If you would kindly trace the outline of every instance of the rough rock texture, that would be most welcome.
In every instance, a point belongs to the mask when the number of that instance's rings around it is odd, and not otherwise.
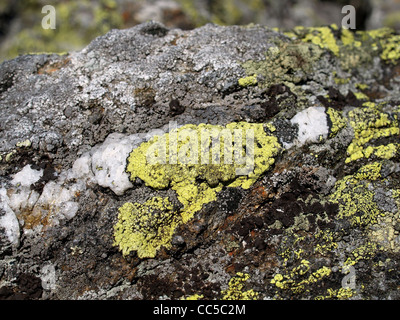
[[[221,27],[210,24],[190,31],[170,30],[154,21],[124,30],[114,30],[95,40],[82,51],[63,55],[47,54],[22,56],[0,64],[0,298],[9,299],[295,299],[398,299],[400,226],[399,103],[400,99],[399,36],[387,29],[353,33],[336,27],[302,28],[281,32],[259,26]],[[189,127],[197,135],[206,123],[208,128],[227,128],[226,133],[249,129],[254,131],[254,151],[248,141],[242,152],[254,152],[254,171],[240,176],[235,165],[146,164],[142,155],[163,139],[181,135]],[[176,150],[182,151],[186,140],[182,139]]]

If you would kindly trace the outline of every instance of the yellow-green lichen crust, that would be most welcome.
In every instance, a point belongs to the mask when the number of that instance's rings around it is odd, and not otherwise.
[[[173,207],[168,198],[154,197],[142,204],[138,203],[126,203],[119,208],[118,221],[114,227],[114,245],[118,245],[124,256],[128,254],[132,251],[137,251],[139,258],[154,257],[156,253],[162,246],[169,247],[175,229],[179,223],[179,219],[174,212]]]
[[[317,27],[305,27],[301,26],[293,28],[290,32],[282,32],[295,44],[299,41],[321,49],[320,56],[324,52],[330,52],[337,58],[340,63],[340,67],[344,70],[360,69],[361,66],[367,66],[371,64],[374,57],[379,57],[384,63],[397,64],[400,58],[400,36],[395,34],[393,29],[387,28],[365,31],[358,31],[354,32],[344,29],[340,29],[334,24],[329,26]],[[279,44],[275,50],[277,56],[285,56],[286,54]],[[305,61],[307,64],[311,57],[306,55],[296,55],[302,57],[301,61]],[[347,83],[347,79],[335,78],[336,84]],[[275,72],[276,67],[270,66],[269,70],[278,75],[283,72]],[[293,70],[296,71],[296,61],[293,61],[292,66],[294,66]],[[367,98],[362,93],[358,93],[358,97]],[[293,83],[296,83],[296,78],[293,78]],[[267,55],[267,60],[272,60]],[[265,61],[264,65],[271,61]],[[281,74],[278,79],[282,78]],[[279,63],[274,65],[279,66]]]
[[[358,252],[352,256],[357,258],[349,258],[345,263],[348,265],[354,265],[359,259],[374,255],[378,247],[391,251],[398,252],[394,226],[400,219],[399,213],[395,213],[386,211],[379,206],[376,200],[376,194],[375,189],[379,187],[392,197],[394,203],[398,190],[387,189],[384,184],[384,180],[381,175],[382,163],[378,162],[374,162],[363,166],[357,172],[352,175],[345,176],[342,180],[338,181],[335,186],[335,191],[331,196],[329,200],[339,205],[338,219],[348,219],[352,225],[361,227],[366,229],[366,235],[371,240],[361,247],[357,248]]]
[[[182,299],[183,300],[200,300],[204,298],[204,296],[203,295],[195,294]]]
[[[317,300],[333,299],[342,300],[346,300],[354,296],[356,291],[350,288],[345,288],[343,287],[338,289],[328,288],[327,291],[326,295],[322,296],[317,296],[316,299]]]
[[[389,143],[385,145],[372,146],[374,145],[365,146],[369,143],[377,139],[395,136],[400,134],[399,123],[396,114],[392,117],[388,114],[381,111],[380,107],[371,102],[366,102],[363,106],[364,107],[351,110],[348,114],[349,121],[354,130],[354,137],[347,149],[348,156],[345,161],[347,163],[364,158],[368,158],[373,155],[374,156],[381,159],[390,159],[396,156],[400,143]]]
[[[312,72],[313,68],[313,64],[319,60],[323,52],[323,51],[320,47],[307,43],[302,42],[290,43],[280,41],[276,41],[276,46],[269,48],[265,55],[265,59],[258,61],[250,60],[243,63],[242,65],[247,75],[252,76],[256,74],[263,80],[256,83],[260,87],[267,87],[274,84],[284,83],[288,85],[295,84],[299,82]]]
[[[382,173],[383,162],[374,162],[363,166],[357,171],[353,175],[349,175],[338,181],[335,186],[335,191],[330,197],[330,201],[339,205],[339,212],[336,218],[343,219],[347,219],[352,225],[357,227],[365,233],[365,240],[362,244],[358,244],[354,250],[349,254],[344,262],[345,266],[354,266],[361,260],[368,260],[372,258],[380,251],[399,252],[396,232],[395,227],[400,221],[399,203],[397,202],[399,189],[387,188],[386,179],[382,177]],[[378,200],[384,193],[385,203],[393,203],[397,207],[384,207]],[[378,195],[376,190],[380,190],[380,195]]]
[[[400,200],[399,202],[400,189],[385,189],[387,193],[389,199],[392,198],[393,202],[396,206],[398,210],[393,210],[390,212],[385,212],[385,215],[378,216],[377,221],[374,225],[371,225],[367,233],[367,235],[371,242],[377,245],[383,250],[397,253],[400,252],[400,248],[398,244],[398,233],[397,229],[400,222]]]
[[[21,141],[17,143],[16,142],[16,147],[22,148],[23,147],[30,147],[32,143],[31,142],[28,138],[27,140]]]
[[[347,288],[338,289],[336,288],[326,288],[325,283],[329,282],[334,274],[332,267],[321,265],[320,261],[316,263],[315,257],[328,256],[340,246],[337,241],[338,237],[336,231],[326,229],[320,231],[313,235],[301,235],[291,232],[287,232],[286,236],[283,240],[279,255],[283,259],[281,269],[270,280],[271,285],[276,288],[274,299],[283,299],[282,294],[285,296],[302,296],[306,293],[311,294],[312,299],[347,299],[353,296],[357,291]],[[313,246],[310,251],[305,248],[312,242]],[[321,290],[317,295],[314,294]]]
[[[274,158],[278,153],[280,146],[276,137],[266,135],[262,124],[255,124],[240,122],[223,126],[203,124],[197,125],[186,125],[162,136],[157,136],[132,151],[128,159],[127,171],[132,181],[139,178],[145,182],[147,186],[157,189],[171,188],[176,191],[179,201],[185,206],[181,214],[184,223],[191,219],[194,213],[200,210],[205,203],[215,200],[217,192],[221,191],[223,186],[248,188],[265,172],[274,164]],[[234,159],[235,150],[232,142],[236,136],[239,142],[241,132],[242,150],[238,150],[238,154],[246,163],[240,164]],[[246,156],[245,147],[248,153],[251,147],[254,152],[254,161]],[[246,142],[251,132],[254,136],[254,144],[250,145]],[[166,156],[163,163],[157,163],[156,159],[161,153]],[[211,142],[220,140],[220,144]],[[247,174],[239,175],[240,171]],[[164,150],[160,151],[164,146]]]
[[[346,121],[339,112],[332,108],[327,108],[326,112],[329,117],[331,124],[330,132],[329,137],[333,137],[336,136],[339,131],[345,127],[346,127],[347,123]]]
[[[302,40],[305,42],[309,42],[319,46],[324,49],[329,49],[334,55],[339,56],[339,47],[336,41],[335,37],[332,32],[332,28],[337,29],[337,25],[333,25],[330,27],[312,27],[308,28],[300,27],[296,27],[295,30],[300,33],[304,30],[307,31],[304,36]]]
[[[335,234],[330,230],[320,230],[315,236],[316,241],[317,239],[317,244],[315,245],[314,252],[323,255],[332,251],[333,250],[337,249],[338,245],[338,244],[335,240]]]
[[[372,186],[371,182],[380,178],[381,164],[378,162],[366,165],[361,168],[353,175],[346,176],[335,184],[335,191],[331,196],[331,202],[339,204],[339,209],[338,218],[343,219],[348,219],[354,226],[364,226],[364,227],[377,222],[377,217],[385,214],[378,207],[374,199],[375,193],[373,189],[368,186]]]
[[[232,277],[229,281],[227,290],[221,290],[221,296],[222,294],[221,300],[257,300],[259,293],[253,290],[255,289],[244,290],[246,283],[250,278],[249,274],[241,272],[237,272],[235,276]],[[205,297],[201,294],[195,294],[182,299],[185,300],[199,300]]]
[[[368,241],[364,244],[359,246],[352,251],[344,263],[345,266],[353,266],[355,265],[361,260],[372,258],[376,253],[378,247],[376,243],[369,241]]]
[[[242,78],[241,77],[238,81],[238,84],[243,87],[245,87],[255,85],[257,84],[257,75],[252,75],[254,76],[249,76]]]
[[[258,297],[258,293],[251,289],[244,291],[244,287],[246,282],[250,277],[250,275],[246,273],[238,272],[235,276],[231,278],[229,282],[228,289],[221,291],[222,296],[222,300],[256,300]]]
[[[139,257],[154,257],[156,253],[162,246],[169,248],[174,230],[180,225],[187,222],[201,209],[203,205],[217,199],[217,194],[224,187],[240,187],[247,189],[265,172],[272,166],[281,147],[276,137],[265,134],[263,124],[255,124],[242,122],[222,126],[205,124],[195,125],[189,124],[160,136],[155,136],[132,151],[128,159],[127,171],[132,181],[139,177],[148,186],[155,189],[165,189],[170,188],[175,191],[184,208],[174,212],[168,199],[154,198],[143,204],[133,203],[125,203],[119,210],[118,222],[115,227],[115,245],[119,246],[124,255],[128,254],[132,251],[137,251]]]
[[[289,290],[296,294],[306,291],[309,286],[315,283],[320,281],[324,278],[329,276],[332,272],[330,268],[323,266],[315,271],[311,273],[311,265],[309,260],[302,259],[299,265],[293,268],[285,274],[277,273],[271,281],[276,287],[282,290]]]

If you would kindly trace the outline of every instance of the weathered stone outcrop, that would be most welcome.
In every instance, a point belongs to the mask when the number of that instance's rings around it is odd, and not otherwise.
[[[0,64],[0,298],[39,299],[173,299],[191,298],[214,299],[317,299],[398,299],[398,280],[400,215],[399,36],[389,29],[353,33],[333,25],[319,28],[298,27],[288,31],[269,29],[261,26],[223,27],[210,24],[190,31],[167,28],[157,22],[148,22],[127,30],[114,30],[98,38],[81,51],[63,55],[47,54],[21,56]],[[212,143],[213,130],[224,137],[219,146]],[[153,162],[164,153],[164,162]]]

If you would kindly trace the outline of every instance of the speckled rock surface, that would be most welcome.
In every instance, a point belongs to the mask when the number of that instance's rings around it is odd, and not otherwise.
[[[148,22],[127,30],[114,30],[95,40],[82,51],[63,55],[26,55],[0,64],[0,299],[381,299],[399,299],[398,285],[400,256],[399,71],[400,36],[388,29],[354,33],[331,26],[316,28],[297,27],[291,30],[274,30],[259,26],[223,27],[210,24],[190,31],[167,28],[157,22]],[[174,132],[179,138],[189,127],[197,138],[201,128],[225,130],[228,135],[241,130],[253,130],[255,146],[245,145],[244,151],[255,157],[253,171],[244,175],[239,174],[235,165],[146,164],[142,155],[162,140],[172,141]],[[176,150],[183,151],[183,137]]]

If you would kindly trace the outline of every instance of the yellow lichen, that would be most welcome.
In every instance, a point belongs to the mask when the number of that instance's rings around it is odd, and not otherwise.
[[[290,237],[294,239],[292,240],[289,245],[288,242],[289,238],[285,238],[282,243],[282,247],[281,250],[282,250],[279,254],[284,260],[284,264],[285,264],[295,255],[296,259],[300,259],[300,257],[303,252],[301,248],[298,250],[294,249],[296,245],[297,245],[304,241],[305,239],[306,238],[295,233],[294,233],[290,235],[292,236]]]
[[[255,85],[257,84],[257,75],[252,75],[254,76],[250,76],[242,78],[241,77],[238,81],[238,84],[243,87],[245,87]]]
[[[348,78],[341,78],[335,77],[334,80],[337,85],[341,85],[346,84],[350,82],[350,79]]]
[[[266,122],[268,123],[265,123],[265,127],[268,131],[269,129],[269,132],[273,133],[274,132],[277,130],[275,126],[270,122]]]
[[[228,289],[221,291],[222,296],[222,300],[256,300],[259,294],[252,289],[244,291],[244,287],[246,282],[250,277],[250,275],[242,272],[238,272],[235,277],[232,277],[229,282]]]
[[[354,130],[354,138],[347,149],[348,156],[345,161],[347,163],[363,158],[368,158],[372,155],[382,159],[391,159],[396,155],[399,145],[391,143],[387,145],[371,146],[365,147],[366,144],[380,138],[395,136],[400,134],[399,124],[397,118],[390,119],[388,114],[381,112],[378,107],[373,103],[368,102],[363,104],[364,108],[356,108],[348,113],[350,123]]]
[[[391,63],[394,64],[400,59],[400,37],[399,35],[395,35],[388,38],[383,41],[382,42],[383,46],[383,50],[381,56],[382,59]]]
[[[310,42],[324,49],[328,49],[337,56],[339,55],[339,47],[333,34],[331,29],[328,27],[309,27],[311,28],[307,28],[307,32],[305,36],[301,39],[305,42]],[[298,28],[295,29],[299,30]]]
[[[321,230],[315,235],[315,239],[319,242],[315,245],[314,251],[317,253],[324,255],[331,252],[337,248],[338,246],[337,242],[334,241],[334,233],[330,230]]]
[[[260,87],[267,87],[273,84],[278,84],[283,83],[290,86],[299,82],[312,72],[314,63],[321,57],[323,50],[318,46],[309,43],[301,42],[294,43],[294,44],[278,41],[276,47],[270,47],[266,53],[264,59],[258,61],[250,60],[246,61],[242,65],[246,72],[246,75],[251,76],[257,74],[261,80],[256,84]]]
[[[369,37],[370,37],[375,40],[379,40],[384,39],[390,37],[393,33],[393,29],[389,28],[381,28],[377,29],[371,30],[365,32],[361,32],[363,35],[364,39],[366,39]]]
[[[12,150],[12,151],[7,154],[6,153],[5,160],[7,162],[9,162],[12,158],[17,152],[16,150]]]
[[[354,92],[355,97],[359,100],[367,100],[365,101],[369,100],[369,97],[365,94],[361,92]]]
[[[354,175],[355,179],[360,180],[376,180],[380,178],[381,177],[381,173],[382,165],[380,162],[373,162],[375,163],[368,164],[360,168]]]
[[[342,32],[341,39],[343,45],[347,46],[352,45],[356,47],[361,47],[362,43],[361,41],[356,41],[353,32],[347,29],[342,29],[341,32]]]
[[[267,135],[264,130],[263,124],[253,124],[241,122],[228,124],[224,127],[204,124],[197,125],[187,125],[160,136],[155,136],[132,151],[128,159],[127,170],[133,182],[137,177],[144,181],[146,185],[155,189],[163,189],[170,188],[176,192],[178,199],[184,208],[175,213],[169,203],[156,197],[150,200],[143,205],[136,203],[126,203],[119,210],[119,220],[115,228],[115,242],[125,255],[134,250],[138,252],[139,257],[154,257],[157,251],[163,246],[169,248],[171,239],[174,231],[180,224],[188,222],[205,204],[217,199],[217,194],[224,187],[240,187],[247,189],[265,172],[271,167],[280,148],[276,137]],[[165,212],[160,216],[159,211]]]
[[[396,156],[398,150],[400,145],[398,144],[389,143],[388,145],[381,145],[377,147],[374,147],[374,151],[373,151],[376,156],[382,159],[390,159]]]
[[[352,251],[350,255],[346,260],[344,263],[347,266],[353,266],[363,259],[368,259],[374,256],[376,252],[377,248],[377,244],[369,241],[364,244],[358,247]]]
[[[396,199],[396,193],[392,190],[387,190],[382,183],[382,178],[381,173],[382,167],[382,163],[378,162],[374,162],[361,167],[357,172],[344,178],[336,183],[335,187],[335,191],[331,196],[329,200],[339,205],[339,212],[337,217],[343,219],[348,219],[354,226],[361,226],[366,233],[366,238],[370,240],[355,249],[345,262],[346,265],[354,265],[361,259],[367,259],[372,257],[378,249],[388,250],[392,252],[398,252],[396,240],[396,232],[394,227],[400,219],[394,208],[387,211],[387,207],[380,205],[378,199],[382,196],[377,197],[375,190],[378,187],[384,190],[381,192],[391,193],[394,200]]]
[[[366,31],[359,31],[355,32],[345,29],[340,29],[340,38],[336,40],[333,31],[338,30],[337,26],[332,25],[329,27],[312,27],[308,28],[302,27],[296,27],[293,31],[284,33],[292,39],[300,39],[305,42],[313,43],[323,49],[327,49],[340,59],[340,64],[344,70],[350,70],[362,64],[371,63],[371,56],[375,54],[380,56],[382,60],[391,63],[397,63],[400,57],[399,42],[400,36],[394,34],[393,30],[388,28]],[[338,84],[342,83],[343,79],[334,79]]]
[[[31,145],[31,141],[29,139],[16,143],[16,147],[30,147]]]
[[[327,108],[327,110],[326,112],[329,117],[329,119],[331,123],[330,134],[329,136],[332,137],[336,136],[337,133],[347,125],[346,121],[345,120],[338,111],[337,111],[332,108]]]
[[[140,258],[154,257],[159,249],[163,246],[170,247],[170,242],[175,229],[180,224],[180,218],[174,213],[172,205],[167,198],[155,197],[142,204],[136,203],[125,203],[119,210],[118,221],[114,228],[114,245],[118,245],[123,254],[126,255],[135,250]]]
[[[183,299],[184,300],[199,300],[204,298],[204,296],[203,295],[195,294],[193,295],[191,295]]]
[[[178,199],[184,206],[182,213],[183,222],[187,222],[206,203],[215,200],[217,192],[221,191],[223,186],[248,188],[265,172],[271,167],[280,147],[276,137],[267,135],[264,131],[263,124],[240,123],[230,123],[226,127],[203,124],[197,125],[186,125],[163,136],[157,136],[133,150],[128,159],[127,172],[131,174],[131,179],[140,178],[150,187],[157,189],[171,188],[177,192]]]
[[[346,300],[354,296],[356,292],[353,289],[349,288],[342,288],[344,287],[337,289],[328,288],[325,296],[319,296],[315,299],[317,300],[334,299],[342,300]]]
[[[293,293],[298,294],[308,290],[307,288],[311,285],[318,282],[332,273],[331,269],[325,266],[322,267],[313,272],[310,273],[311,267],[311,263],[307,260],[303,259],[298,266],[295,267],[286,274],[277,273],[271,281],[277,288],[284,290],[291,290]],[[308,277],[305,276],[308,275]]]
[[[346,176],[335,184],[335,192],[331,195],[330,200],[331,202],[339,204],[339,209],[338,218],[345,219],[349,219],[353,225],[366,226],[377,222],[377,217],[385,214],[378,207],[374,199],[375,194],[373,188],[369,188],[371,181],[378,179],[380,175],[381,164],[377,163],[372,163],[361,168],[358,172],[353,175]]]
[[[364,90],[368,89],[368,85],[367,84],[358,83],[354,85],[356,86],[355,87],[361,90]]]

